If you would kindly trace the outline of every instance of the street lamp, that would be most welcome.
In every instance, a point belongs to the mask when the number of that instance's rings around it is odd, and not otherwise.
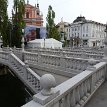
[[[12,23],[10,18],[8,23],[9,27],[9,30],[10,28],[9,33],[9,40],[10,38],[9,44],[11,48],[11,41],[12,29]]]
[[[73,39],[73,49],[74,47],[74,37]]]
[[[65,32],[61,31],[61,42],[64,42],[64,33]]]
[[[45,36],[44,38],[44,49],[45,47]]]
[[[0,43],[1,49],[3,47],[3,43],[1,33],[0,34]]]
[[[22,52],[24,52],[24,29],[22,29]]]
[[[61,41],[63,44],[64,46],[64,40],[65,42],[64,37],[64,32],[63,31],[59,32],[61,33]]]

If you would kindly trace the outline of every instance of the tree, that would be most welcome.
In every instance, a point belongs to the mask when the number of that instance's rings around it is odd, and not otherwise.
[[[12,21],[13,25],[12,36],[12,46],[21,47],[22,33],[22,29],[24,28],[25,24],[23,20],[23,17],[25,13],[25,1],[23,0],[14,0],[14,4],[12,14]]]
[[[46,19],[47,23],[46,23],[47,37],[50,38],[54,38],[58,40],[60,40],[60,35],[56,26],[54,22],[55,17],[55,13],[52,9],[52,7],[53,6],[49,5],[48,12]]]
[[[7,46],[8,45],[8,41],[7,37],[8,33],[7,30],[8,32],[8,21],[7,8],[8,5],[6,4],[8,3],[7,0],[0,0],[0,36],[3,38],[1,38],[3,41],[3,46]]]

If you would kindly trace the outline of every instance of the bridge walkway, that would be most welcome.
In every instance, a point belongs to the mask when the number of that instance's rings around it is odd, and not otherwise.
[[[87,103],[85,106],[86,107],[107,107],[107,81],[106,81],[102,84],[101,88],[100,86],[99,88],[91,98]]]

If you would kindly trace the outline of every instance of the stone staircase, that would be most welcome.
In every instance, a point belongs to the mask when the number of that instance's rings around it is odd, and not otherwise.
[[[34,71],[30,69],[28,65],[27,65],[23,62],[15,55],[11,52],[9,53],[10,52],[5,52],[1,51],[0,54],[0,63],[1,63],[9,67],[18,77],[34,94],[39,92],[41,89],[39,79],[40,81],[40,76],[37,75]]]

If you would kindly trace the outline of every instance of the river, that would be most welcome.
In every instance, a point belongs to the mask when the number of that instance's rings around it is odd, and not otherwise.
[[[8,74],[0,76],[0,107],[19,107],[23,105],[31,99],[31,96],[25,91],[25,87],[24,86],[21,82],[20,80],[13,76],[9,73]]]

